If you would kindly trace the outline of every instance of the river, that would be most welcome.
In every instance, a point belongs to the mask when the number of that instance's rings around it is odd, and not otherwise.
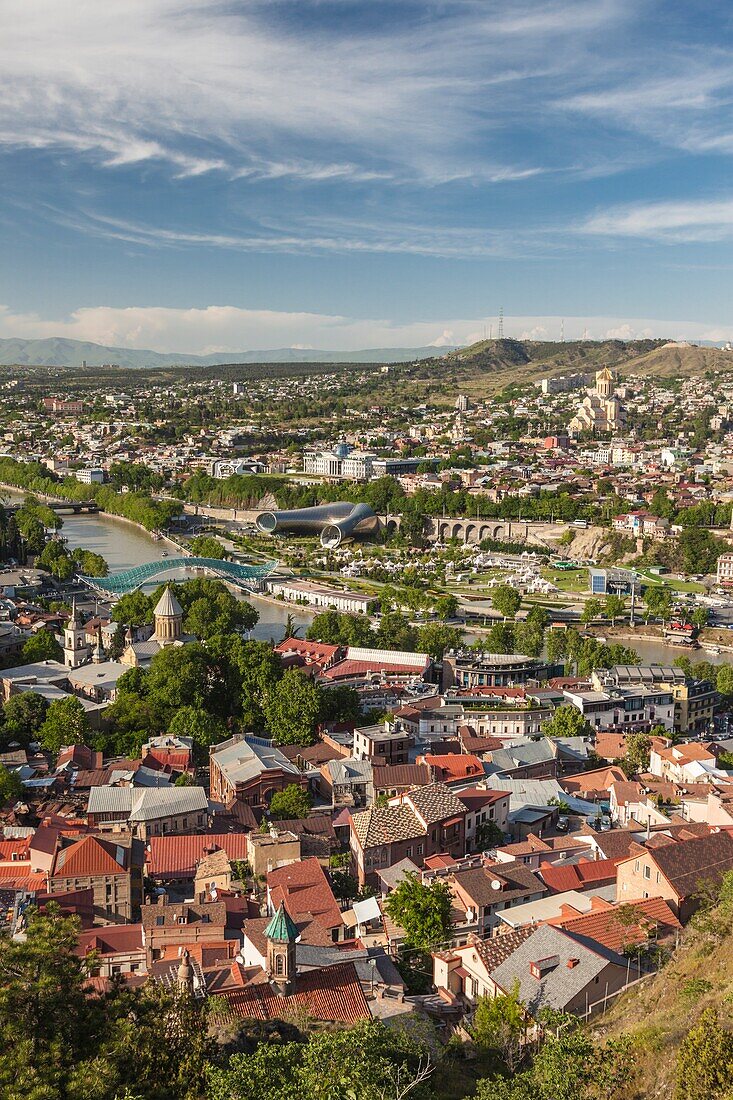
[[[177,553],[170,543],[156,540],[135,525],[108,515],[82,515],[76,516],[64,516],[62,532],[70,548],[80,547],[101,554],[108,563],[110,572],[117,572],[136,565],[163,558],[166,552],[172,557]],[[237,597],[252,604],[261,616],[251,635],[256,639],[280,641],[283,636],[289,610],[296,627],[298,635],[302,637],[313,618],[311,614],[254,597],[250,598],[235,589]],[[156,587],[164,576],[174,580],[183,580],[195,574],[180,569],[168,571],[143,588],[149,591]]]
[[[176,550],[167,542],[157,541],[137,526],[111,516],[101,515],[64,516],[62,533],[70,548],[81,547],[101,554],[108,563],[112,573],[156,559],[162,559],[166,552],[173,556]],[[255,597],[248,597],[237,590],[237,597],[251,603],[259,613],[260,619],[252,633],[253,637],[263,640],[281,640],[289,612],[296,626],[297,633],[302,637],[313,618],[312,614],[293,607],[283,606]],[[625,643],[637,651],[642,663],[672,664],[676,657],[688,652],[692,661],[708,661],[714,664],[733,663],[733,654],[711,654],[701,649],[689,651],[665,645],[660,641],[632,640]],[[166,575],[171,579],[182,580],[188,575],[185,570],[168,570]],[[160,583],[160,577],[145,588],[150,590]]]

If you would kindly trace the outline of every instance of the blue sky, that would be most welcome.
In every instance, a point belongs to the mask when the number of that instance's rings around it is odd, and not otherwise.
[[[0,336],[65,336],[127,346],[195,352],[288,346],[344,348],[468,342],[490,330],[503,306],[507,334],[558,338],[563,317],[566,337],[656,335],[720,340],[733,338],[729,288],[733,258],[733,7],[715,2],[662,3],[651,0],[371,0],[116,0],[4,0],[0,56]]]

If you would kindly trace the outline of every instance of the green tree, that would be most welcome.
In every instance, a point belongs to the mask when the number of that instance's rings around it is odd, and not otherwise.
[[[112,620],[129,626],[136,627],[152,623],[153,619],[153,609],[154,605],[151,597],[139,590],[135,590],[122,596],[117,600],[112,608],[111,615]]]
[[[497,1052],[506,1070],[513,1074],[522,1060],[525,1029],[525,1010],[519,996],[519,983],[517,980],[509,994],[499,994],[494,997],[480,996],[475,1009],[471,1034],[476,1045],[484,1049]]]
[[[584,624],[589,624],[600,616],[603,610],[603,604],[599,599],[592,597],[585,602],[581,616],[581,622]]]
[[[444,594],[436,599],[433,605],[433,609],[438,619],[443,621],[453,619],[457,616],[459,608],[459,602],[456,596],[452,594]]]
[[[418,627],[416,641],[417,651],[427,653],[435,660],[441,660],[445,651],[459,646],[462,636],[461,630],[447,626],[439,622],[432,622]]]
[[[361,720],[363,714],[359,694],[355,689],[342,685],[336,685],[321,690],[322,706],[319,721],[323,723],[355,723]]]
[[[40,630],[25,642],[21,654],[22,664],[39,663],[48,660],[63,661],[63,649],[55,637],[47,630]]]
[[[4,747],[15,741],[25,747],[36,738],[45,718],[48,708],[48,702],[41,696],[29,691],[13,695],[6,701],[2,708],[3,725],[0,729],[0,738]]]
[[[710,1007],[702,1012],[697,1023],[689,1030],[680,1047],[677,1058],[676,1087],[675,1100],[729,1100],[733,1074],[733,1032],[722,1026],[716,1008]]]
[[[626,753],[621,763],[624,772],[629,776],[648,771],[650,760],[651,741],[649,735],[639,732],[627,734],[626,741]]]
[[[200,707],[186,705],[177,710],[169,723],[168,730],[172,735],[193,738],[194,752],[197,762],[204,763],[208,760],[210,746],[219,743],[227,738],[228,732],[223,720]]]
[[[298,784],[293,783],[288,785],[281,791],[273,794],[270,804],[270,817],[274,820],[302,819],[307,818],[312,807],[313,801],[310,793]]]
[[[475,848],[478,850],[488,850],[504,843],[505,839],[504,835],[500,827],[494,821],[485,821],[478,826],[476,832]]]
[[[647,620],[652,615],[660,619],[664,622],[668,619],[673,606],[674,600],[671,591],[666,587],[648,587],[644,593],[644,599]]]
[[[548,737],[560,737],[564,738],[585,736],[588,731],[587,723],[580,711],[575,707],[569,704],[564,704],[556,708],[551,718],[544,721],[541,728],[544,735]]]
[[[505,618],[514,618],[521,605],[521,595],[517,589],[507,584],[501,584],[493,590],[491,597],[492,606],[496,610]]]
[[[385,1027],[381,1022],[367,1021],[345,1029],[312,1033],[308,1043],[260,1043],[252,1055],[234,1054],[225,1068],[210,1066],[208,1081],[208,1100],[349,1100],[403,1100],[408,1096],[413,1100],[427,1100],[432,1066],[428,1049],[413,1039],[406,1030]]]
[[[344,627],[344,616],[334,610],[327,610],[316,615],[311,622],[306,631],[306,638],[310,640],[317,640],[325,644],[334,645],[340,645],[345,644]]]
[[[40,743],[52,753],[58,753],[62,747],[80,743],[86,743],[89,731],[89,724],[86,712],[80,700],[73,696],[69,696],[63,699],[54,701],[50,704],[44,721],[39,731]]]
[[[382,616],[377,628],[374,643],[377,647],[391,650],[414,651],[416,642],[416,631],[411,625],[407,617],[397,612],[388,612]]]
[[[692,615],[692,624],[699,629],[701,629],[707,626],[709,618],[709,610],[703,606],[699,606],[694,611]]]
[[[188,706],[221,714],[228,710],[228,701],[217,692],[217,686],[212,675],[214,663],[206,648],[199,643],[190,643],[181,647],[172,646],[164,648],[153,657],[146,679],[146,689],[148,694],[158,705],[163,712],[169,711],[171,716],[178,708]]]
[[[298,669],[293,668],[286,670],[277,685],[266,693],[263,708],[267,727],[277,744],[313,744],[316,736],[316,728],[322,709],[322,690],[309,678],[301,673]]]
[[[611,594],[605,597],[604,606],[604,610],[606,615],[614,626],[618,618],[623,615],[625,608],[625,600],[620,596],[615,594]]]
[[[16,773],[0,765],[0,806],[4,806],[9,802],[16,802],[23,792],[22,782]]]
[[[718,666],[716,678],[716,687],[719,693],[729,699],[733,697],[733,665],[725,664]]]
[[[108,564],[102,555],[83,548],[75,548],[72,552],[72,560],[76,565],[77,571],[86,576],[95,577],[102,577],[108,575]]]
[[[78,1078],[94,1059],[93,1050],[99,1039],[102,1020],[100,1005],[86,995],[84,986],[87,976],[85,961],[75,953],[80,926],[77,918],[62,919],[52,905],[48,916],[40,917],[32,907],[28,913],[24,939],[15,939],[7,936],[0,938],[0,1094],[9,1098],[24,1096],[51,1100],[72,1095],[67,1088],[74,1077]],[[95,1089],[89,1096],[101,1099],[102,1093]]]
[[[225,560],[230,556],[220,541],[215,537],[208,535],[199,535],[191,539],[190,544],[190,549],[195,556],[212,559]]]
[[[490,628],[486,636],[486,644],[481,648],[488,648],[489,651],[496,653],[511,653],[515,651],[515,627],[513,623],[505,622],[496,622]]]
[[[450,939],[452,896],[448,887],[443,881],[436,879],[428,884],[423,884],[416,873],[408,873],[388,896],[384,905],[392,920],[404,929],[408,946],[418,951],[427,953]]]

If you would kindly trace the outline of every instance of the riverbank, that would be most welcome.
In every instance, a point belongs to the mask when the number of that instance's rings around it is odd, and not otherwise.
[[[148,538],[153,546],[163,543],[176,550],[182,549],[173,539],[161,532],[160,537],[156,540],[149,529],[139,522],[117,513],[104,510],[100,507],[99,512],[90,514],[95,518],[100,517],[132,526]],[[71,502],[47,494],[24,490],[8,483],[0,483],[0,493],[5,493],[21,502],[28,496],[33,496],[43,502],[66,504]],[[63,522],[62,527],[68,529],[69,521],[79,517],[72,513],[69,517],[60,516]]]

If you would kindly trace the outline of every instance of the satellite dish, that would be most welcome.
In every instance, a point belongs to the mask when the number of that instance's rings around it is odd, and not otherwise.
[[[492,889],[496,890],[500,890],[502,887],[502,883],[497,879],[491,880],[491,885]]]

